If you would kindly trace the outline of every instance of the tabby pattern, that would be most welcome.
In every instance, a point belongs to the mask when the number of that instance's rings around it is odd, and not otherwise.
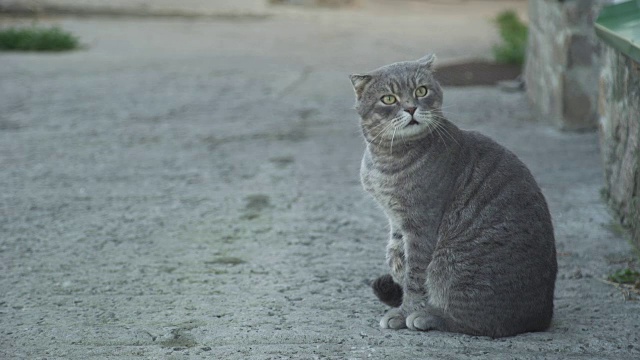
[[[422,330],[437,330],[495,337],[511,336],[523,332],[546,330],[551,323],[557,264],[553,227],[545,199],[529,170],[513,153],[478,132],[461,130],[442,114],[443,91],[434,77],[433,67],[435,56],[429,55],[419,60],[395,63],[362,75],[351,75],[362,132],[367,143],[361,166],[361,179],[364,189],[372,195],[388,217],[390,233],[386,259],[391,273],[378,278],[373,284],[374,291],[381,301],[393,307],[381,318],[382,328]]]

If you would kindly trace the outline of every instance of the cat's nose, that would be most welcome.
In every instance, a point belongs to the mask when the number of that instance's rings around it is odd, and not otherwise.
[[[411,115],[415,115],[414,114],[417,109],[416,107],[408,107],[410,108],[406,108],[403,110],[411,114]]]

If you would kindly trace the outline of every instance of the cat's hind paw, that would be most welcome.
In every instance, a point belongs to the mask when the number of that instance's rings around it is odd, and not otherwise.
[[[386,313],[380,321],[380,326],[385,329],[401,329],[406,327],[406,322],[405,317],[399,309],[391,309]]]
[[[406,327],[412,330],[422,331],[437,330],[442,329],[443,319],[436,315],[432,315],[425,311],[417,311],[410,314],[406,319]]]

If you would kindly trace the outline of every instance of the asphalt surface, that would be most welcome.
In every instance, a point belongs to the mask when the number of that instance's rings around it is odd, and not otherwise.
[[[599,195],[603,184],[597,133],[561,133],[533,119],[523,93],[503,93],[496,87],[444,88],[446,112],[461,127],[479,130],[516,152],[533,171],[550,205],[556,232],[559,268],[553,324],[549,331],[496,340],[448,333],[382,330],[377,324],[386,307],[376,301],[367,283],[385,272],[384,257],[387,230],[384,215],[359,185],[358,170],[364,144],[358,129],[348,74],[435,51],[443,60],[487,55],[496,36],[483,11],[450,11],[440,4],[428,11],[411,2],[412,11],[297,10],[262,18],[230,19],[46,18],[81,36],[87,48],[67,54],[0,54],[0,359],[189,359],[640,359],[640,304],[600,279],[635,260],[633,253]]]

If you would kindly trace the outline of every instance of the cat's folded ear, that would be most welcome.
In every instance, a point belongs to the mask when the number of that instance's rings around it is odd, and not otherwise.
[[[418,62],[421,65],[429,69],[433,69],[433,65],[437,59],[438,58],[434,55],[436,54],[429,54],[419,59]]]
[[[371,81],[372,77],[373,76],[367,75],[363,75],[353,74],[349,76],[355,92],[358,99],[360,98],[363,92],[366,85]]]

